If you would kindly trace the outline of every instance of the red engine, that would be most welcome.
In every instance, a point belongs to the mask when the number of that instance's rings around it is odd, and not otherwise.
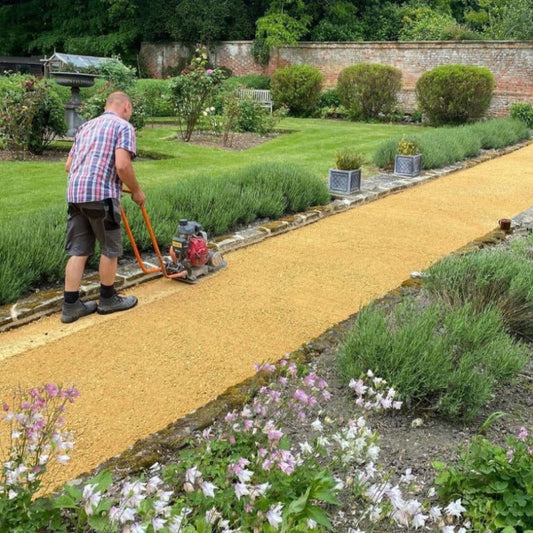
[[[225,262],[219,252],[213,252],[208,249],[206,233],[201,225],[197,222],[184,219],[180,219],[177,230],[177,234],[173,239],[169,252],[170,256],[166,262],[166,269],[172,273],[178,273],[186,270],[187,274],[186,278],[178,278],[184,281],[190,281],[194,282],[198,276],[204,275],[225,266]]]

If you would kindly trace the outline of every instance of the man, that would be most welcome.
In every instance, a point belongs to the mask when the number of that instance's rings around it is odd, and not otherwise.
[[[141,207],[145,204],[146,197],[137,181],[131,160],[136,155],[134,127],[129,123],[132,112],[132,103],[124,92],[114,92],[107,98],[105,112],[100,116],[81,125],[78,130],[65,166],[68,176],[67,198],[68,212],[66,250],[69,257],[65,273],[65,288],[61,319],[65,323],[70,323],[97,310],[102,315],[131,308],[137,304],[137,298],[133,296],[122,297],[117,294],[114,285],[119,257],[122,253],[120,198],[123,183],[130,190],[132,199]],[[79,289],[88,257],[94,253],[95,240],[100,243],[101,254],[99,266],[100,290],[99,302],[82,302],[79,298]]]

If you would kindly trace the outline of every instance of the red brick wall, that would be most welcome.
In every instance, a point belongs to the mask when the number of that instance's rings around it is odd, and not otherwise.
[[[325,88],[335,86],[338,74],[344,67],[362,62],[377,63],[394,66],[401,70],[403,87],[400,97],[401,104],[407,112],[415,109],[415,85],[418,78],[426,71],[440,65],[457,63],[487,67],[495,75],[495,92],[489,113],[493,115],[505,115],[513,101],[533,101],[533,42],[496,41],[393,42],[305,43],[282,47],[273,51],[269,64],[264,68],[253,61],[250,41],[224,42],[210,51],[211,60],[215,65],[230,68],[234,75],[255,74],[271,74],[278,68],[292,64],[309,64],[319,69],[324,75]],[[141,63],[152,77],[162,77],[167,67],[176,65],[179,58],[188,56],[187,49],[179,45],[154,45],[142,43],[140,57]]]

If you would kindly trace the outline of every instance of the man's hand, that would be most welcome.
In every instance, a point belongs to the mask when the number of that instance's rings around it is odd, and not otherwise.
[[[132,191],[131,197],[134,202],[140,207],[144,206],[146,201],[146,197],[144,193],[141,189],[138,189],[134,194]]]

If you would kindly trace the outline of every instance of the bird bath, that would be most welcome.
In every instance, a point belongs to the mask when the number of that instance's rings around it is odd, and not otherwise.
[[[80,90],[81,87],[88,87],[92,86],[97,75],[93,74],[74,72],[51,72],[50,74],[59,85],[66,86],[71,88],[71,98],[65,105],[65,117],[67,124],[67,136],[73,137],[77,129],[84,121],[79,115],[77,111],[81,105]]]

